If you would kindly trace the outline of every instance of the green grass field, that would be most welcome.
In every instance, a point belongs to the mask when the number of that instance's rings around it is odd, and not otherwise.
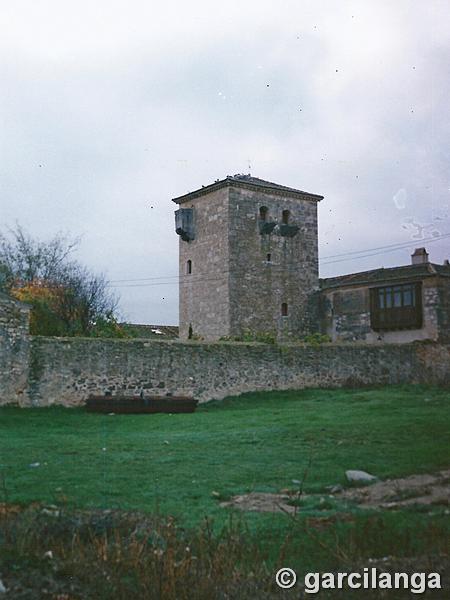
[[[419,386],[350,390],[312,390],[248,394],[201,406],[195,414],[173,415],[100,415],[87,413],[82,409],[30,409],[0,408],[0,455],[3,501],[28,504],[34,502],[62,505],[68,508],[93,508],[135,510],[174,516],[183,527],[195,528],[208,516],[217,530],[228,522],[231,510],[219,507],[220,499],[250,491],[275,492],[296,486],[291,481],[304,479],[304,492],[325,493],[326,486],[345,483],[345,469],[363,469],[382,479],[419,473],[433,472],[450,466],[450,417],[448,389]],[[444,548],[449,529],[444,507],[395,511],[365,511],[354,508],[345,519],[332,507],[325,511],[313,506],[299,514],[296,524],[285,514],[249,513],[240,516],[248,533],[266,553],[267,560],[277,562],[282,553],[305,569],[332,564],[340,552],[343,557],[383,556],[388,554],[417,555]],[[333,526],[319,530],[320,540],[299,533],[313,518],[329,516]]]

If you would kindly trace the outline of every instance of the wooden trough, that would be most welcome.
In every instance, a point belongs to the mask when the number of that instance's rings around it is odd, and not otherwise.
[[[88,412],[125,414],[158,413],[191,413],[195,411],[198,401],[190,397],[178,396],[149,396],[145,397],[137,396],[126,396],[90,395],[86,402],[86,408]]]

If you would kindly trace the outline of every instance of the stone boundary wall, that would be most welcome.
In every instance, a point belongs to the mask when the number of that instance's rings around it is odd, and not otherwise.
[[[30,343],[29,328],[29,313],[30,309],[27,305],[17,301],[0,291],[0,404],[6,402],[13,402],[22,403],[27,401],[28,373]]]
[[[28,334],[29,307],[0,293],[0,405],[14,403],[23,406],[47,406],[57,404],[68,406],[82,405],[91,393],[102,394],[108,391],[117,394],[135,395],[141,392],[151,395],[191,395],[203,402],[249,391],[280,389],[299,389],[307,387],[330,387],[412,383],[428,383],[450,385],[450,346],[431,342],[417,342],[409,344],[327,344],[320,346],[286,344],[272,345],[253,343],[217,343],[166,341],[139,339],[128,340],[34,337]]]
[[[382,384],[420,383],[450,384],[450,347],[431,343],[384,345],[329,344],[317,347],[293,345],[275,345],[235,343],[212,343],[133,340],[114,340],[34,337],[31,342],[28,395],[19,403],[23,405],[44,406],[58,404],[69,406],[82,405],[90,393],[101,394],[107,391],[129,395],[139,394],[142,389],[147,394],[164,396],[169,393],[176,395],[192,395],[202,402],[248,391],[315,387],[360,386]]]

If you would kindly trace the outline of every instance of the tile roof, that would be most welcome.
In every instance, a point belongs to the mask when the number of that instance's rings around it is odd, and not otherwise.
[[[232,176],[227,176],[225,179],[217,180],[213,183],[184,195],[174,198],[173,202],[180,204],[187,201],[192,198],[197,197],[227,186],[243,187],[249,189],[256,189],[269,190],[279,194],[283,193],[287,195],[291,195],[297,197],[305,197],[310,200],[319,201],[323,199],[323,196],[296,189],[278,184],[248,175],[242,174],[237,174]]]
[[[382,268],[356,273],[334,277],[321,279],[320,284],[322,289],[336,288],[346,286],[399,281],[410,279],[419,279],[427,277],[438,276],[450,277],[450,265],[440,265],[432,263],[421,263],[423,264],[408,265],[390,268]]]

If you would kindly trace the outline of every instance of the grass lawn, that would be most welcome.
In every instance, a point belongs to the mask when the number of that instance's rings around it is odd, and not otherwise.
[[[230,510],[221,508],[215,492],[222,498],[250,491],[276,492],[294,486],[291,480],[302,480],[307,469],[304,492],[325,493],[326,486],[345,483],[345,469],[363,469],[382,479],[432,471],[450,467],[450,415],[448,390],[423,386],[405,386],[351,390],[317,390],[253,393],[201,406],[194,414],[168,415],[100,415],[87,413],[82,409],[47,408],[43,409],[0,408],[0,465],[3,478],[3,501],[28,504],[35,501],[71,507],[129,509],[174,516],[185,527],[196,527],[207,515],[218,528],[229,520]],[[441,548],[447,527],[444,507],[436,507],[426,511],[411,509],[395,512],[354,510],[352,519],[337,519],[331,529],[321,532],[322,542],[316,543],[309,537],[292,535],[293,520],[285,514],[247,513],[244,518],[250,536],[255,535],[271,560],[276,560],[283,544],[283,552],[294,560],[301,557],[304,569],[331,561],[326,540],[342,537],[343,556],[348,556],[353,545],[358,556],[380,556],[393,551],[418,555],[434,547]],[[333,515],[313,508],[305,517]],[[299,528],[306,520],[300,514]]]

